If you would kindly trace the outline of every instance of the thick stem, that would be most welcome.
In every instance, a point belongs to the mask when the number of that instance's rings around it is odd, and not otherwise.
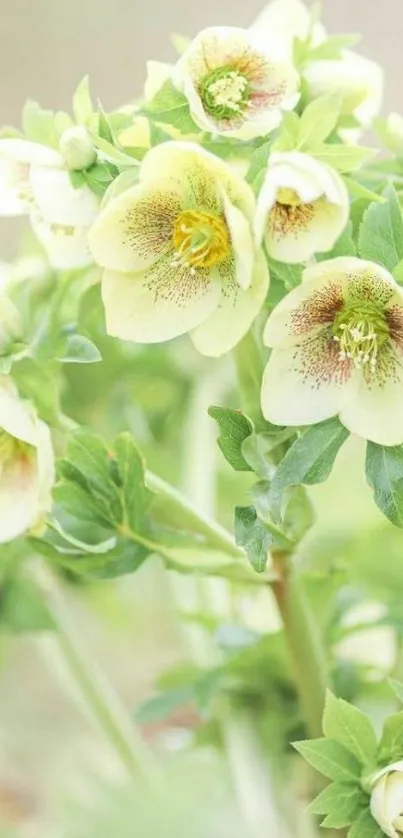
[[[142,738],[113,688],[84,646],[83,639],[76,629],[57,581],[46,566],[39,564],[31,568],[31,577],[39,592],[56,630],[52,650],[53,661],[56,667],[68,674],[73,692],[78,693],[86,708],[128,772],[134,778],[158,785],[162,776],[157,761]]]
[[[293,665],[296,684],[300,698],[302,710],[310,736],[314,738],[322,735],[322,719],[326,688],[329,684],[328,673],[325,653],[320,636],[308,603],[301,580],[288,555],[278,552],[272,552],[272,558],[279,577],[271,586],[274,593],[282,618]]]

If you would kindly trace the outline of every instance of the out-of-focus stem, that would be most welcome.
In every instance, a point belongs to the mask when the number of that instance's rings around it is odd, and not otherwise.
[[[72,691],[79,694],[86,708],[130,775],[137,780],[147,781],[155,787],[161,783],[162,773],[155,757],[142,738],[109,681],[93,659],[85,647],[82,636],[77,631],[58,581],[46,566],[40,563],[31,567],[31,578],[40,594],[44,605],[56,630],[53,638],[52,655],[58,659],[54,663],[65,671],[71,680]]]

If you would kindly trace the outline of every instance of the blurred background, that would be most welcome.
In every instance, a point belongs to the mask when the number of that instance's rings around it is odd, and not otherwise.
[[[1,588],[9,553],[0,549],[0,835],[50,838],[130,838],[184,836],[218,838],[287,838],[285,826],[270,820],[270,778],[261,795],[258,780],[253,785],[258,810],[264,796],[264,826],[244,831],[249,823],[260,823],[253,810],[253,791],[249,790],[247,806],[234,802],[232,787],[252,783],[252,773],[241,779],[236,765],[229,765],[212,749],[218,734],[186,695],[161,712],[154,706],[138,716],[141,732],[154,749],[170,756],[172,791],[169,805],[155,812],[155,800],[127,789],[111,748],[83,711],[60,664],[59,651],[44,628],[41,610],[22,584]],[[261,9],[260,0],[184,2],[109,0],[0,0],[0,124],[19,124],[21,107],[29,96],[45,107],[70,109],[72,92],[83,75],[89,74],[93,93],[109,111],[140,94],[145,77],[145,61],[149,58],[170,61],[175,57],[169,36],[173,31],[190,37],[206,26],[223,24],[247,26]],[[403,588],[403,534],[386,523],[376,509],[363,476],[364,445],[354,439],[344,448],[329,483],[311,492],[318,520],[299,557],[309,573],[312,590],[328,590],[341,577],[347,588],[335,606],[352,617],[343,630],[331,636],[328,614],[317,614],[331,642],[343,693],[374,709],[388,703],[378,685],[385,673],[398,668],[402,629],[400,592]],[[65,593],[79,634],[118,691],[129,716],[155,693],[157,680],[165,670],[176,671],[190,662],[189,639],[200,648],[200,638],[189,614],[197,611],[189,588],[182,587],[180,597],[188,621],[178,619],[177,591],[173,594],[157,559],[129,578],[83,585]],[[107,433],[130,427],[154,470],[178,484],[187,485],[186,467],[180,464],[181,451],[176,415],[185,403],[192,411],[193,381],[198,376],[198,360],[178,347],[168,353],[149,351],[134,360],[128,386],[133,397],[131,412],[124,411],[116,418],[118,395],[109,381],[117,374],[112,362],[105,367],[106,384],[93,370],[71,375],[67,401],[72,414]],[[357,49],[386,68],[385,111],[403,111],[402,0],[324,0],[323,22],[332,33],[362,31],[363,41]],[[222,618],[221,634],[201,654],[216,667],[229,648],[239,654],[247,643],[228,617],[227,591],[219,585],[214,594],[217,621]],[[279,622],[275,607],[241,593],[237,606],[254,636],[278,636]],[[217,453],[213,467],[219,471],[219,494],[224,500],[218,514],[230,528],[232,503],[247,503],[248,479],[234,478]],[[10,259],[17,253],[20,222],[0,222],[0,260]],[[215,429],[208,417],[201,431],[214,446]],[[203,411],[214,399],[207,391],[199,397],[198,410]],[[262,777],[253,741],[249,749],[250,763]],[[299,812],[298,834],[306,838],[310,828]],[[236,754],[232,730],[227,732],[229,752]],[[358,671],[369,687],[360,697]],[[196,734],[201,747],[195,756],[190,746]],[[368,603],[360,613],[354,612],[355,601]],[[274,731],[268,728],[264,741],[275,742]]]

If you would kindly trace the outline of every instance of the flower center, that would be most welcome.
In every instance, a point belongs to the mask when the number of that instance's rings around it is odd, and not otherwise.
[[[339,356],[341,360],[351,359],[357,369],[368,368],[371,372],[375,371],[380,350],[388,340],[389,332],[387,321],[382,311],[370,302],[361,302],[348,305],[336,316],[333,325],[333,340],[339,344]]]
[[[280,204],[292,207],[294,206],[298,206],[302,203],[300,198],[298,194],[294,189],[288,188],[283,187],[278,190],[276,196],[276,202]]]
[[[230,119],[243,112],[248,101],[249,97],[250,88],[248,80],[242,73],[230,66],[223,66],[214,70],[209,73],[202,79],[199,91],[204,106],[207,112],[216,117],[223,119]]]
[[[190,266],[192,274],[196,273],[196,268],[210,268],[223,261],[227,256],[230,250],[230,241],[228,228],[225,220],[206,212],[195,210],[181,212],[175,222],[173,233],[173,243],[175,250],[174,258],[172,262],[173,267]]]

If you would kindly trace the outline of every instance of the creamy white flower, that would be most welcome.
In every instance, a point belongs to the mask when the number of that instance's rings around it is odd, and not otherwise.
[[[341,257],[313,265],[304,271],[302,284],[287,295],[269,316],[264,335],[265,342],[273,350],[264,374],[262,389],[262,409],[266,418],[276,424],[296,426],[314,424],[336,415],[351,432],[382,445],[397,445],[403,441],[403,291],[386,270],[377,264],[350,257]]]
[[[191,114],[195,122],[205,131],[246,139],[266,133],[276,127],[281,119],[281,111],[292,109],[298,100],[299,76],[290,62],[279,57],[275,50],[265,50],[259,45],[255,34],[250,30],[228,27],[216,27],[204,30],[193,40],[174,68],[172,77],[175,85],[188,99]]]
[[[255,231],[258,247],[264,239],[269,255],[278,260],[289,263],[297,263],[305,261],[318,252],[326,252],[332,248],[349,221],[349,198],[347,190],[339,175],[331,168],[306,154],[298,152],[274,153],[270,155],[266,174],[258,199],[255,223]]]
[[[369,128],[381,109],[383,94],[383,70],[377,63],[362,56],[350,50],[342,50],[340,59],[334,60],[324,60],[309,62],[304,70],[304,77],[307,81],[310,94],[313,97],[331,93],[340,94],[342,99],[342,112],[347,115],[354,116],[362,128]],[[361,132],[351,129],[344,129],[342,135],[344,139],[355,141]]]
[[[309,93],[312,98],[327,94],[337,93],[341,95],[344,114],[355,117],[362,128],[368,128],[381,110],[383,91],[383,69],[376,63],[351,50],[342,49],[338,59],[311,60],[306,63],[301,72],[308,85]],[[305,41],[309,38],[312,46],[316,46],[327,40],[327,30],[317,21],[312,27],[310,11],[301,0],[272,0],[252,25],[251,30],[268,49],[275,47],[284,58],[292,59],[294,39],[298,38]],[[344,140],[356,142],[361,132],[354,129],[342,129],[341,135]]]
[[[304,41],[311,35],[311,43],[315,45],[326,39],[326,31],[322,24],[317,22],[312,26],[310,11],[302,0],[272,0],[262,11],[252,25],[251,29],[268,48],[274,47],[286,58],[292,58],[294,40],[297,38]]]
[[[379,825],[384,833],[391,838],[399,838],[403,832],[403,759],[387,766],[377,773],[373,779],[373,787],[370,802],[370,808],[372,816]]]
[[[139,184],[114,198],[105,207],[90,231],[90,244],[95,261],[105,269],[102,282],[102,290],[108,334],[124,339],[144,343],[161,342],[190,331],[196,347],[206,355],[219,355],[231,349],[245,333],[261,307],[267,291],[268,276],[264,258],[255,256],[251,230],[255,199],[251,189],[226,163],[192,143],[182,142],[166,142],[148,152],[141,165]]]
[[[45,514],[51,504],[51,491],[54,481],[54,458],[49,429],[21,399],[10,381],[3,377],[0,381],[0,543],[5,543],[41,526]]]
[[[54,268],[65,269],[84,266],[92,262],[87,242],[88,228],[95,219],[99,211],[100,199],[86,186],[75,189],[71,183],[65,160],[59,152],[37,143],[22,139],[0,139],[0,216],[9,216],[29,214],[35,231],[45,249]]]

